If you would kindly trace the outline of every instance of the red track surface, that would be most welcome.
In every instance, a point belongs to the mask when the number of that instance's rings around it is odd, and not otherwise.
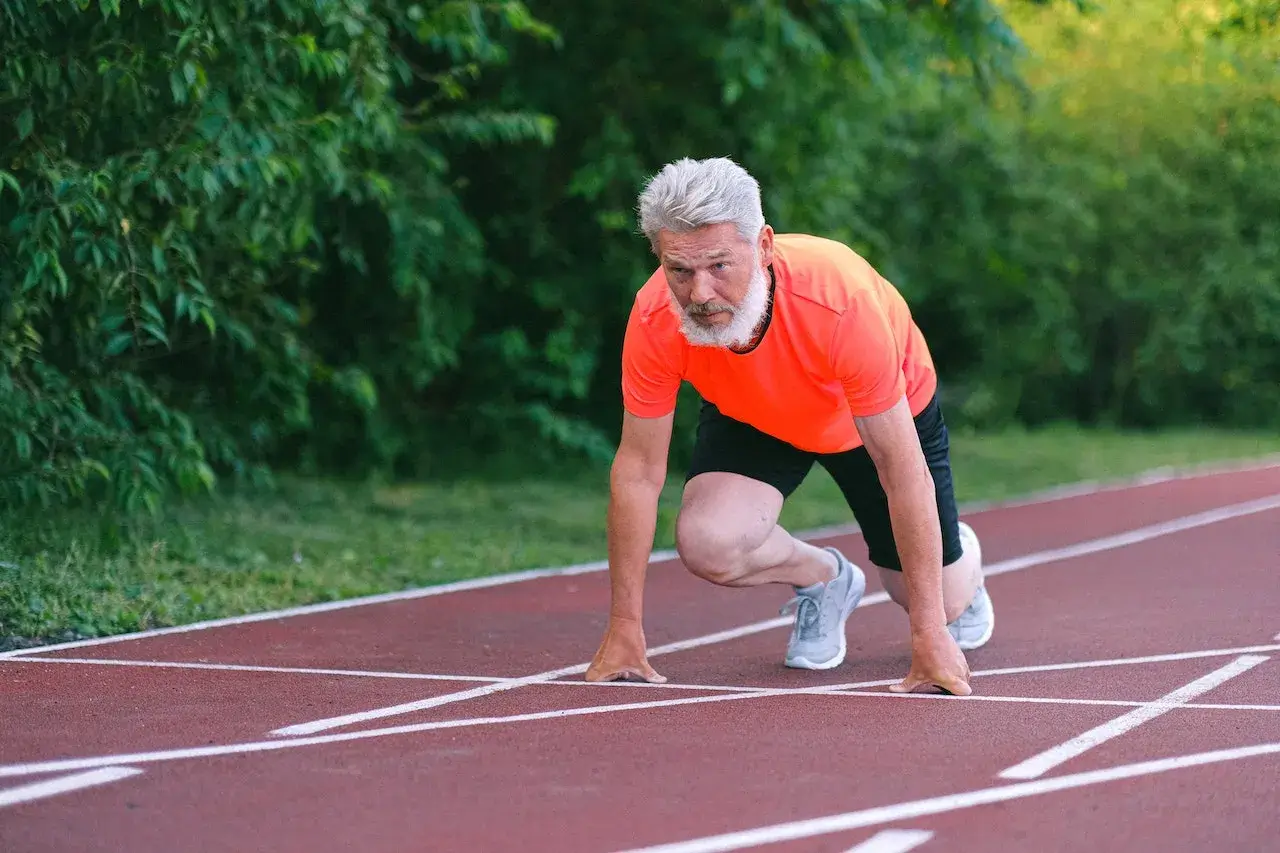
[[[623,851],[668,844],[678,851],[733,849],[843,853],[869,842],[880,853],[906,851],[1275,850],[1280,819],[1280,465],[997,508],[966,515],[982,539],[998,621],[992,642],[969,656],[974,671],[1158,656],[1173,660],[974,676],[974,697],[892,696],[870,682],[900,678],[909,662],[905,615],[875,596],[850,619],[847,663],[831,673],[796,672],[780,665],[787,628],[775,626],[653,657],[672,685],[584,685],[576,672],[598,643],[609,598],[605,572],[545,577],[492,587],[108,643],[0,656],[0,850],[10,853],[49,851]],[[652,567],[647,592],[647,632],[654,648],[775,619],[785,589],[718,590],[666,562]],[[1003,778],[1001,772],[1134,713],[1144,718],[1024,778]],[[408,704],[422,707],[323,725],[311,734],[271,734],[278,728]],[[1212,673],[1219,673],[1182,707],[1140,708]],[[141,661],[352,671],[333,673],[136,666]],[[141,773],[75,788],[76,777],[124,766]],[[69,777],[68,791],[36,798],[22,788]],[[759,688],[803,689],[854,684],[838,693],[760,693]],[[858,536],[833,537],[856,560],[866,557]],[[897,844],[885,830],[916,830],[921,836]],[[701,847],[679,843],[745,832]]]

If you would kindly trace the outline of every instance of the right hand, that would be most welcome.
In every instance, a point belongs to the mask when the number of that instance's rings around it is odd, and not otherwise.
[[[591,682],[622,680],[636,680],[652,683],[665,683],[667,679],[655,671],[647,662],[645,638],[639,621],[622,617],[611,617],[603,640],[586,672],[586,681]]]
[[[912,656],[908,675],[898,684],[889,686],[890,692],[901,693],[913,692],[919,687],[934,687],[952,695],[967,696],[973,692],[969,684],[971,673],[965,656],[946,628],[942,627],[912,637]]]

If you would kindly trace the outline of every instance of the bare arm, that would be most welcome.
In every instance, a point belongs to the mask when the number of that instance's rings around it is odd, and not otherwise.
[[[622,438],[611,469],[607,528],[611,605],[606,633],[586,673],[588,682],[635,676],[653,683],[666,680],[647,663],[643,628],[643,589],[656,528],[657,506],[666,477],[666,468],[674,414],[645,420],[624,412]]]
[[[660,494],[665,482],[673,415],[652,419],[643,419],[624,412],[621,441],[611,469],[608,514],[608,550],[611,584],[611,617],[640,621],[642,616],[643,585],[656,529],[657,507]]]
[[[942,583],[942,550],[935,487],[921,448],[907,400],[904,396],[892,408],[881,414],[856,419],[857,428],[876,467],[887,496],[893,533],[898,546],[908,598],[908,612],[912,636],[917,637],[945,629]]]

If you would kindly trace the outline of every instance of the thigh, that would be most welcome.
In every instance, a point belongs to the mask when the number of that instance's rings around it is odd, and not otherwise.
[[[814,455],[766,434],[749,425],[726,416],[713,404],[704,402],[700,414],[692,457],[686,478],[686,490],[702,475],[714,473],[735,475],[767,486],[778,493],[779,501],[789,496],[801,484],[811,468]]]
[[[861,447],[846,453],[818,457],[820,462],[840,488],[861,529],[868,548],[868,558],[873,565],[900,572],[901,566],[885,493],[874,464],[866,450]],[[916,429],[924,456],[934,482],[943,548],[943,565],[950,565],[960,558],[963,550],[959,539],[958,518],[949,454],[949,436],[937,397],[915,418]]]
[[[760,545],[775,527],[783,502],[801,483],[812,465],[812,455],[724,415],[714,405],[703,403],[695,443],[676,526],[677,546],[691,555],[700,545],[712,550],[733,549],[750,550]]]

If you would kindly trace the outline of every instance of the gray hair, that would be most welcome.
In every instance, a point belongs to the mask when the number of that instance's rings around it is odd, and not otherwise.
[[[668,164],[650,180],[639,197],[639,215],[641,228],[656,253],[659,231],[685,232],[710,224],[731,222],[745,241],[754,242],[765,224],[758,181],[744,169],[729,158],[712,158],[701,160],[684,158]]]

